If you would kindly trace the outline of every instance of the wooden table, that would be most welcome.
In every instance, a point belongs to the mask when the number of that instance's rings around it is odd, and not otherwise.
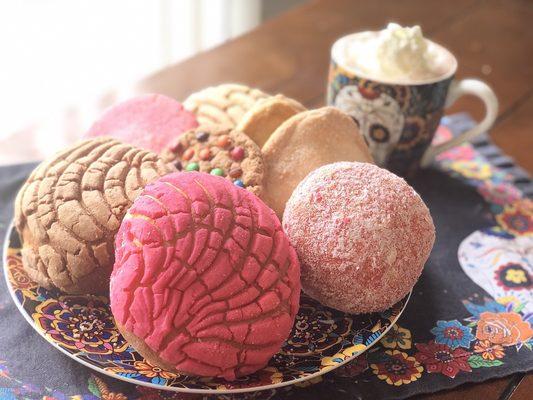
[[[405,24],[420,24],[427,36],[453,50],[459,61],[458,77],[478,77],[488,82],[495,89],[500,101],[499,117],[491,133],[493,141],[529,172],[533,172],[533,60],[533,4],[523,0],[498,1],[494,0],[431,1],[425,0],[389,0],[373,1],[315,1],[294,9],[262,25],[257,29],[228,43],[161,71],[139,83],[135,91],[164,93],[181,100],[192,92],[206,86],[224,82],[240,82],[274,93],[280,92],[299,100],[309,107],[323,106],[330,47],[336,38],[350,32],[384,27],[389,20]],[[475,385],[465,385],[455,390],[423,397],[433,399],[530,399],[533,388],[533,375],[519,375]],[[483,115],[482,105],[474,98],[462,98],[449,112],[467,111],[477,118]]]
[[[533,101],[533,5],[525,0],[447,0],[392,0],[366,1],[334,0],[330,1],[314,1],[290,11],[262,25],[257,29],[210,51],[198,55],[186,61],[165,69],[139,83],[135,90],[164,93],[181,100],[195,90],[218,83],[234,81],[261,88],[270,93],[280,92],[295,98],[310,107],[323,106],[330,47],[336,38],[350,32],[384,27],[389,20],[405,24],[420,24],[427,36],[451,49],[459,60],[458,77],[478,77],[488,82],[497,93],[500,103],[499,117],[491,133],[494,142],[526,169],[533,173]],[[479,119],[483,114],[482,105],[476,98],[461,98],[449,112],[467,111]]]

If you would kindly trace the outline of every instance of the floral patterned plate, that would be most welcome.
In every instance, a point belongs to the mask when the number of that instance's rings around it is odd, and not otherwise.
[[[214,394],[258,391],[289,385],[314,378],[345,364],[375,344],[397,321],[409,300],[410,294],[386,312],[361,315],[346,314],[324,307],[303,294],[298,315],[290,336],[280,351],[271,360],[268,366],[253,374],[231,382],[220,379],[204,378],[182,375],[155,367],[148,362],[128,344],[116,328],[109,306],[108,298],[103,296],[79,295],[65,295],[39,287],[29,279],[22,266],[18,232],[11,226],[7,235],[3,261],[8,288],[20,312],[36,331],[55,347],[82,364],[106,375],[136,384],[173,391]]]

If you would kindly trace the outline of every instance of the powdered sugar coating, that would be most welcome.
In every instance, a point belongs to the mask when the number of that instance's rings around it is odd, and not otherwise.
[[[193,375],[222,377],[229,379],[252,373],[265,366],[289,335],[299,306],[300,284],[300,268],[296,254],[282,230],[280,220],[258,197],[223,178],[199,172],[182,172],[168,175],[149,185],[136,200],[123,221],[116,238],[116,260],[110,284],[111,308],[120,330],[144,357],[158,365]]]
[[[192,129],[198,126],[195,115],[185,109],[181,103],[169,97],[159,94],[144,94],[117,104],[107,109],[99,120],[94,123],[84,137],[91,137],[110,136],[130,144],[159,153],[185,131]]]
[[[321,167],[309,174],[297,187],[287,203],[283,219],[283,227],[300,258],[302,287],[305,292],[323,304],[345,312],[362,313],[385,310],[405,296],[415,284],[430,253],[435,239],[435,229],[428,209],[418,194],[401,178],[370,163],[340,162]]]

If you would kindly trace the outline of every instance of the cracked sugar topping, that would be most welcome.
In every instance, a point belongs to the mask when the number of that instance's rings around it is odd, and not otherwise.
[[[147,188],[134,202],[116,237],[116,262],[111,280],[111,308],[121,330],[125,330],[146,345],[136,349],[148,359],[158,359],[184,373],[203,376],[217,376],[231,379],[251,373],[265,366],[289,335],[298,308],[300,291],[299,264],[295,251],[290,244],[275,213],[253,194],[239,188],[224,178],[197,172],[183,172],[165,176]]]

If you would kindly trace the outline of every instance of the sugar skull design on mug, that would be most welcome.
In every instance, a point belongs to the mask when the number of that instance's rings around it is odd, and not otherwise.
[[[346,41],[359,34],[355,33],[339,39],[332,47],[327,93],[327,103],[340,109],[353,117],[366,141],[377,165],[384,167],[399,175],[411,175],[421,167],[425,167],[430,165],[436,155],[469,140],[490,128],[496,118],[498,107],[497,97],[487,84],[475,79],[453,80],[458,65],[455,57],[445,48],[434,43],[431,44],[445,55],[447,62],[444,72],[432,78],[406,80],[399,82],[392,80],[372,78],[347,66],[343,60],[343,47]],[[486,114],[483,120],[472,129],[438,146],[431,146],[433,137],[446,107],[450,106],[456,99],[465,94],[472,94],[480,98],[485,104]]]
[[[384,164],[400,138],[403,130],[405,120],[400,106],[396,100],[388,94],[383,92],[381,93],[373,89],[351,85],[348,85],[341,88],[339,92],[335,98],[334,105],[352,116],[358,125],[360,130],[364,137],[376,162],[380,165]]]

